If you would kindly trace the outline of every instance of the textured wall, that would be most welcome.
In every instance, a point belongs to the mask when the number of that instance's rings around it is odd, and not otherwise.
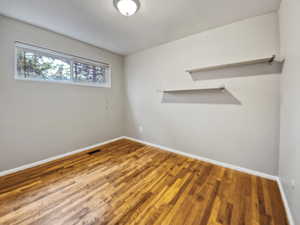
[[[281,77],[281,111],[280,150],[279,175],[283,184],[295,221],[295,224],[300,224],[300,172],[300,152],[299,148],[300,142],[300,80],[300,69],[299,65],[300,59],[300,32],[299,28],[300,14],[300,2],[297,0],[283,0],[281,5],[280,14],[281,52],[286,61],[285,62],[283,73]]]
[[[277,174],[278,166],[279,112],[279,74],[193,82],[189,74],[183,71],[190,69],[271,56],[273,54],[278,54],[279,48],[278,18],[276,13],[253,18],[211,30],[134,54],[126,57],[125,62],[126,86],[128,101],[126,105],[127,109],[127,123],[126,127],[127,135],[157,144],[167,146],[182,151],[272,174]],[[184,89],[204,87],[218,87],[224,84],[237,99],[241,101],[241,105],[205,104],[161,103],[162,95],[156,89]]]
[[[124,133],[123,125],[124,121],[123,101],[124,103],[123,57],[111,53],[51,32],[26,24],[0,16],[0,124],[0,171],[13,168],[84,147],[112,138],[120,136]],[[14,41],[21,41],[63,52],[109,63],[112,67],[112,88],[98,88],[40,82],[14,80]]]

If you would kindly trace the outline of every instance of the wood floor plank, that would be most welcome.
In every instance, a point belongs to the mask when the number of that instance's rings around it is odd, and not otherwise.
[[[276,182],[236,171],[168,152],[125,139],[122,139],[111,143],[12,174],[0,178],[0,225],[73,225],[77,224],[102,225],[288,225],[287,219],[280,193]],[[88,154],[96,149],[101,151],[92,154]]]

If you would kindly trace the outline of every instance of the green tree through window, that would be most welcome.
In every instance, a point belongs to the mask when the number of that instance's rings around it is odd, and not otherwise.
[[[32,80],[43,80],[69,82],[71,83],[88,84],[108,86],[109,67],[108,65],[96,64],[92,62],[83,62],[82,60],[67,56],[67,54],[65,57],[60,54],[56,55],[54,51],[50,53],[42,49],[40,50],[33,49],[17,46],[16,64],[17,74],[17,78]]]

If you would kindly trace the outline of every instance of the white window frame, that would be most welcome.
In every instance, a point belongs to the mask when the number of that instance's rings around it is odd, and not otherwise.
[[[98,87],[111,88],[111,68],[110,64],[93,60],[60,52],[37,46],[16,41],[15,44],[15,64],[14,62],[15,70],[15,77],[14,75],[15,80],[35,81],[40,82],[57,83],[62,84],[66,84],[83,86]],[[106,82],[102,84],[100,83],[94,83],[90,82],[90,83],[79,82],[72,80],[68,81],[62,80],[63,81],[57,80],[50,80],[29,78],[25,78],[21,77],[18,75],[17,66],[17,52],[18,48],[24,49],[28,49],[30,51],[40,53],[46,56],[48,55],[51,56],[58,58],[65,59],[69,60],[71,65],[71,71],[72,77],[74,72],[73,65],[74,61],[81,63],[88,64],[94,66],[103,66],[107,67],[106,76]]]

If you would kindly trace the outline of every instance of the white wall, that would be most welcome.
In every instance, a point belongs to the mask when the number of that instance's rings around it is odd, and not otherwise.
[[[281,4],[280,13],[281,52],[282,55],[286,60],[281,81],[281,119],[280,152],[279,175],[283,183],[295,221],[295,224],[300,224],[300,172],[300,152],[299,148],[300,144],[300,65],[300,31],[299,27],[300,15],[300,4],[299,0],[283,0]],[[294,189],[292,184],[294,180],[296,187]]]
[[[279,75],[272,75],[193,82],[190,76],[183,71],[188,69],[271,56],[273,53],[278,54],[279,48],[278,18],[276,13],[262,16],[246,20],[195,35],[150,49],[145,50],[126,57],[125,62],[126,85],[128,101],[127,106],[127,123],[126,127],[127,135],[180,150],[186,152],[272,174],[277,174],[278,164],[279,112]],[[242,105],[184,104],[171,104],[161,103],[162,94],[155,90],[160,89],[185,89],[201,87],[219,86],[223,84],[242,102]]]
[[[123,61],[122,57],[103,50],[39,28],[0,16],[0,109],[0,171],[16,167],[70,151],[125,134],[134,137],[202,156],[277,175],[279,115],[279,75],[273,75],[194,82],[184,70],[204,66],[227,63],[269,56],[278,52],[279,45],[276,13],[239,22],[195,35],[134,54],[126,57],[126,72],[127,102],[124,97]],[[14,43],[17,40],[64,52],[110,63],[112,67],[112,89],[84,87],[68,85],[19,81],[14,80]],[[217,86],[225,84],[243,105],[161,104],[161,95],[156,89],[177,89]],[[124,101],[126,101],[126,119],[124,115]]]
[[[123,65],[123,57],[111,53],[51,32],[26,24],[0,16],[0,142],[0,171],[17,167],[29,163],[67,152],[112,138],[123,135],[124,114],[123,105],[124,94]],[[36,82],[14,80],[14,44],[16,40],[79,56],[110,63],[112,67],[112,85],[111,89]]]

